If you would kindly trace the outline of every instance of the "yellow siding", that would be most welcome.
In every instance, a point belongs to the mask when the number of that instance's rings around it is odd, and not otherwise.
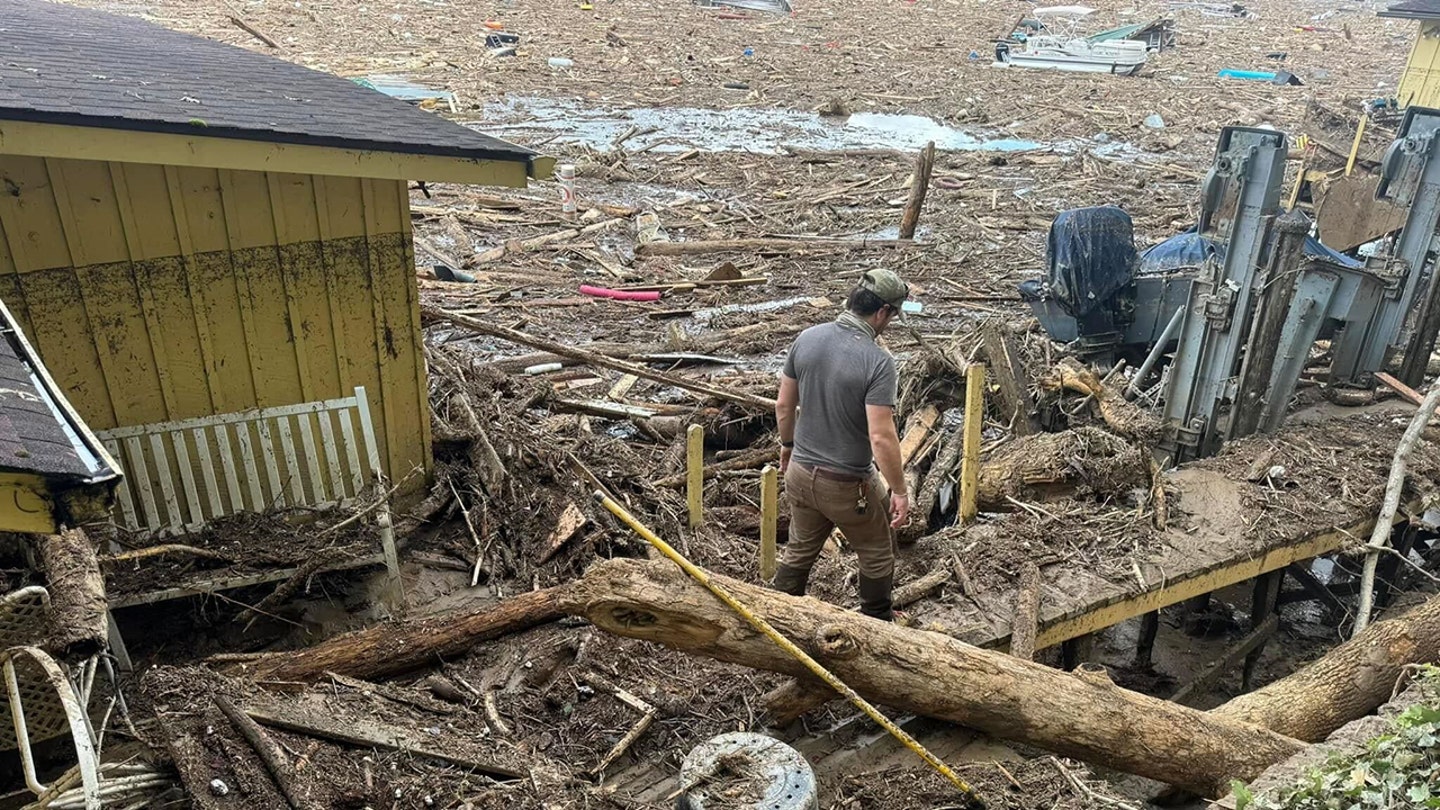
[[[430,466],[428,408],[405,183],[394,181],[0,155],[0,292],[82,417],[96,430],[346,396],[358,385],[366,386],[385,470],[393,479]],[[401,494],[422,493],[425,476],[416,476]]]
[[[1440,21],[1422,21],[1406,67],[1401,77],[1397,91],[1397,100],[1402,107],[1412,105],[1430,107],[1440,106]]]

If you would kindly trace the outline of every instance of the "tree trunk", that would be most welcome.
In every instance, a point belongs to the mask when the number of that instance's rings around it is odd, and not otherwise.
[[[50,597],[50,632],[41,646],[57,658],[72,663],[85,659],[104,649],[107,642],[107,603],[103,578],[95,549],[85,532],[80,529],[65,529],[59,534],[36,537],[35,549]]]
[[[357,678],[374,679],[432,666],[444,659],[462,655],[476,644],[556,620],[564,614],[558,603],[565,586],[523,593],[476,612],[380,625],[341,635],[309,648],[275,654],[230,667],[229,673],[257,680],[314,681],[329,671]]]
[[[1247,723],[1215,716],[1116,687],[1101,671],[1072,674],[964,644],[947,636],[869,619],[813,599],[797,598],[711,575],[743,603],[797,643],[863,696],[902,710],[954,721],[1002,737],[1040,746],[1063,755],[1161,780],[1204,795],[1218,795],[1229,778],[1249,779],[1304,747],[1297,741]],[[562,609],[585,617],[611,633],[659,642],[681,650],[739,664],[799,676],[809,671],[671,564],[616,560],[598,564],[557,600]],[[823,630],[824,645],[815,642]]]
[[[995,449],[981,465],[978,488],[978,503],[988,512],[1014,509],[1009,499],[1031,502],[1069,498],[1081,491],[1104,496],[1119,495],[1137,487],[1148,488],[1150,484],[1149,449],[1094,426],[1083,426],[1067,431],[1019,436]]]
[[[1406,664],[1440,660],[1440,597],[1434,597],[1406,614],[1370,625],[1360,634],[1330,651],[1325,656],[1287,677],[1232,700],[1210,711],[1212,715],[1254,723],[1303,741],[1318,742],[1343,725],[1370,712],[1388,700]]]
[[[903,210],[899,231],[900,240],[908,240],[914,237],[931,179],[935,158],[935,145],[933,141],[928,143],[919,153],[908,198]]]
[[[592,366],[612,369],[722,400],[753,408],[772,410],[775,405],[774,400],[733,390],[688,377],[653,370],[646,366],[612,358],[563,343],[532,335],[502,325],[492,324],[464,315],[433,307],[422,307],[422,314],[477,332],[581,361]]]
[[[691,255],[718,252],[761,252],[784,253],[804,251],[851,250],[910,247],[915,244],[908,240],[850,239],[813,237],[809,238],[754,238],[673,242],[653,242],[638,246],[636,250],[638,256],[666,256]]]

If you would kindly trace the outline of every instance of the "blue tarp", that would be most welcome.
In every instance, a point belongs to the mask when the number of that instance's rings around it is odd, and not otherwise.
[[[1081,317],[1109,302],[1118,291],[1132,281],[1136,260],[1132,221],[1127,213],[1115,206],[1100,206],[1064,211],[1054,219],[1049,232],[1047,256],[1050,293],[1065,311],[1075,317]]]
[[[1216,260],[1223,260],[1223,253],[1216,250],[1212,241],[1198,234],[1192,228],[1144,251],[1140,257],[1139,270],[1141,274],[1157,273],[1201,265],[1209,254],[1216,253]],[[1325,260],[1346,267],[1356,269],[1363,267],[1363,263],[1329,248],[1313,237],[1307,235],[1303,253],[1308,258]]]

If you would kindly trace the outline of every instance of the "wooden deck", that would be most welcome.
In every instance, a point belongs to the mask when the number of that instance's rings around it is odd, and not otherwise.
[[[1189,530],[1169,528],[1149,561],[1137,561],[1131,578],[1111,581],[1087,569],[1067,568],[1043,579],[1037,648],[1044,648],[1116,625],[1126,620],[1283,569],[1290,564],[1333,552],[1348,544],[1365,542],[1375,519],[1355,508],[1354,519],[1317,528],[1294,539],[1277,538],[1254,530],[1233,533],[1234,515],[1242,515],[1241,487],[1254,485],[1237,483],[1211,470],[1182,468],[1170,477],[1179,496],[1171,508],[1189,514]],[[972,609],[956,622],[954,609],[940,608],[935,616],[925,609],[917,613],[921,622],[934,618],[959,628],[958,637],[977,646],[1007,647],[1015,594],[1013,589],[987,591],[976,597],[985,615]],[[1419,508],[1418,501],[1408,507]]]

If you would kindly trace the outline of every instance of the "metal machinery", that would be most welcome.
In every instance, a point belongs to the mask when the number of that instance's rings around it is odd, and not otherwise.
[[[1422,282],[1427,257],[1433,252],[1436,225],[1440,218],[1440,154],[1436,148],[1440,119],[1440,110],[1411,106],[1406,112],[1397,137],[1383,157],[1377,197],[1387,199],[1406,209],[1405,221],[1389,255],[1373,257],[1368,267],[1383,283],[1382,299],[1371,320],[1359,329],[1348,329],[1336,340],[1332,379],[1359,380],[1383,367],[1389,353],[1399,348],[1400,337]],[[1417,351],[1409,352],[1407,365],[1418,361],[1420,373],[1434,345],[1433,328],[1422,357]],[[1401,377],[1411,384],[1419,384],[1418,374],[1407,368]],[[1422,330],[1416,330],[1417,337],[1423,337]]]
[[[1440,218],[1440,111],[1411,107],[1384,164],[1379,195],[1406,208],[1405,224],[1390,255],[1375,257],[1366,265],[1333,253],[1308,236],[1310,221],[1299,213],[1281,214],[1280,201],[1287,147],[1285,134],[1274,130],[1234,127],[1221,130],[1215,161],[1202,185],[1200,221],[1192,239],[1204,247],[1187,267],[1165,272],[1137,271],[1132,261],[1117,280],[1115,267],[1077,271],[1070,256],[1124,263],[1124,250],[1058,251],[1078,219],[1061,214],[1052,230],[1049,280],[1024,283],[1021,291],[1054,339],[1072,342],[1080,352],[1099,364],[1145,355],[1140,377],[1173,345],[1174,356],[1165,374],[1160,402],[1167,428],[1160,450],[1174,462],[1213,454],[1224,440],[1279,428],[1315,340],[1331,335],[1333,381],[1366,381],[1400,345],[1401,335],[1421,289]],[[1411,336],[1408,356],[1422,374],[1440,327],[1440,292],[1433,284]],[[1091,239],[1129,239],[1113,228],[1091,232]]]
[[[1224,260],[1207,262],[1194,281],[1179,326],[1178,347],[1170,372],[1163,413],[1167,429],[1162,445],[1176,459],[1208,454],[1219,444],[1217,417],[1220,403],[1229,393],[1251,325],[1257,295],[1256,282],[1281,193],[1287,148],[1285,135],[1279,131],[1233,127],[1222,130],[1214,164],[1203,182],[1198,233],[1226,241]]]

